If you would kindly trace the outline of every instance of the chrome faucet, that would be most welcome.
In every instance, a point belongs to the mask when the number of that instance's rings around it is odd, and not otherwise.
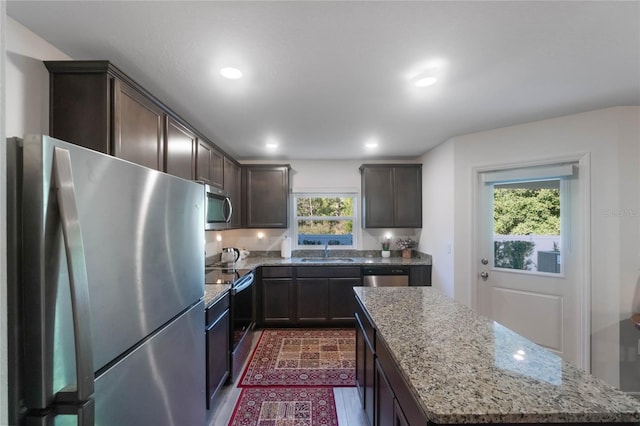
[[[324,257],[327,258],[328,256],[328,250],[329,252],[328,245],[328,241],[325,245],[324,252]]]

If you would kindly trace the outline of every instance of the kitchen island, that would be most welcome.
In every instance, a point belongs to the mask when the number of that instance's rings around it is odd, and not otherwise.
[[[453,424],[514,423],[523,424],[546,423],[564,424],[568,423],[633,424],[640,422],[640,403],[596,378],[503,326],[450,299],[432,287],[376,288],[356,287],[357,311],[357,385],[371,424]]]

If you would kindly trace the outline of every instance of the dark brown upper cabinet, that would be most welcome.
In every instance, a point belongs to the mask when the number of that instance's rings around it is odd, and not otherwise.
[[[113,155],[120,158],[160,171],[164,170],[163,152],[164,142],[164,112],[141,93],[121,80],[114,79],[114,103],[113,140],[114,146]]]
[[[45,61],[45,65],[50,73],[50,133],[53,137],[128,160],[158,170],[164,171],[164,143],[165,113],[158,101],[118,69],[107,61]]]
[[[214,145],[207,140],[202,138],[198,140],[197,151],[197,158],[196,169],[197,175],[196,180],[200,181],[219,188],[224,188],[224,156],[220,151],[216,149]]]
[[[243,208],[244,224],[246,228],[288,228],[289,196],[289,165],[251,165],[243,167],[243,191],[244,197]]]
[[[225,156],[224,161],[224,190],[227,191],[231,199],[233,210],[230,226],[232,228],[240,228],[242,224],[242,210],[241,177],[241,166],[231,159]]]
[[[185,178],[199,180],[223,189],[224,152],[211,142],[186,121],[123,72],[108,61],[44,61],[50,75],[50,133],[53,137],[131,161],[152,168]]]
[[[195,162],[197,138],[192,131],[171,117],[167,117],[166,144],[166,165],[165,169],[167,173],[190,180],[194,179],[195,173]]]
[[[420,164],[365,164],[360,167],[362,188],[362,228],[422,228],[422,180]]]

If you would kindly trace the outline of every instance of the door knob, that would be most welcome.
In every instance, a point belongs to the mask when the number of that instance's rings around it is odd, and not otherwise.
[[[481,272],[480,276],[481,276],[483,280],[486,280],[488,277],[488,273],[486,271],[482,271],[484,272]]]
[[[488,263],[488,259],[484,258],[482,260],[481,258],[481,262],[483,265],[487,265]]]

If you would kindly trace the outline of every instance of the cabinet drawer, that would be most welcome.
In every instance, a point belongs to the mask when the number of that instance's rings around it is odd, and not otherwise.
[[[215,321],[223,314],[225,310],[229,308],[229,297],[228,293],[206,310],[205,316],[206,320],[205,324],[209,325]]]
[[[288,278],[293,277],[293,267],[262,267],[262,278]]]
[[[361,275],[361,267],[345,267],[335,266],[327,267],[311,266],[309,267],[304,266],[296,268],[297,277],[310,278],[359,278]]]

